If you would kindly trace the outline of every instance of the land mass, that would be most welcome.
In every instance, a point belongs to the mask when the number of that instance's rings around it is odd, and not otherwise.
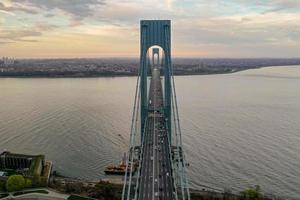
[[[135,76],[138,74],[139,64],[139,60],[132,58],[109,58],[87,59],[80,58],[76,59],[19,59],[7,65],[0,61],[0,77],[101,77],[124,76]],[[180,58],[174,58],[172,61],[174,75],[191,75],[210,74],[231,73],[243,70],[271,66],[300,65],[300,58],[284,59],[258,58],[260,59],[220,59]]]

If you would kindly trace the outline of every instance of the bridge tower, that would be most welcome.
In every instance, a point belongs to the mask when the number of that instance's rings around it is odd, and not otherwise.
[[[141,93],[141,103],[140,101],[141,109],[141,130],[144,130],[145,125],[145,121],[147,117],[148,109],[147,97],[148,91],[147,81],[148,71],[148,66],[147,55],[148,49],[152,46],[156,45],[161,47],[164,52],[162,60],[163,60],[163,65],[162,67],[164,75],[164,111],[166,118],[169,136],[171,140],[171,81],[171,34],[170,27],[171,29],[171,24],[170,20],[141,20],[140,25],[141,34],[140,35],[140,63],[141,77],[140,81]],[[140,132],[143,134],[143,131]]]
[[[160,62],[159,49],[160,48],[153,48],[152,53],[152,64],[155,65],[159,65],[160,64],[159,60]],[[157,57],[157,63],[155,63],[155,54]]]
[[[140,25],[140,70],[137,78],[133,109],[130,132],[129,148],[126,165],[122,195],[122,200],[146,200],[153,199],[157,200],[163,198],[169,200],[190,200],[190,196],[187,176],[186,171],[187,164],[183,150],[179,117],[174,79],[171,62],[171,20],[141,20]],[[148,76],[152,66],[150,86],[148,88]],[[160,75],[162,71],[163,75],[163,81]],[[157,61],[153,58],[157,55]]]

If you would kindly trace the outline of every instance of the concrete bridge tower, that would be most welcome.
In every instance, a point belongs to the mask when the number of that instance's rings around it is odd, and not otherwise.
[[[148,111],[148,105],[147,101],[148,97],[147,77],[148,73],[148,61],[147,54],[150,47],[157,45],[163,49],[163,64],[162,68],[164,75],[164,111],[167,123],[167,125],[170,141],[171,139],[171,78],[171,34],[170,27],[171,29],[171,24],[170,20],[141,20],[140,25],[141,34],[140,35],[140,63],[141,77],[140,81],[141,91],[141,131],[143,135],[143,132]]]

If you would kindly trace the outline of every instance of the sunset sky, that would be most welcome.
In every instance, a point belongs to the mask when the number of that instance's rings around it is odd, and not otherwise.
[[[139,19],[172,19],[172,53],[174,57],[212,57],[216,58],[225,57],[239,58],[244,57],[300,57],[300,0],[165,0],[36,0],[0,0],[0,56],[6,56],[20,58],[96,57],[139,57]]]

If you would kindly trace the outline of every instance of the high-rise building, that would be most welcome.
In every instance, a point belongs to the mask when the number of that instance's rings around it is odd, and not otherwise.
[[[2,64],[4,66],[9,66],[14,64],[15,63],[15,59],[14,58],[4,57],[2,58],[2,62],[0,62],[0,66]]]

